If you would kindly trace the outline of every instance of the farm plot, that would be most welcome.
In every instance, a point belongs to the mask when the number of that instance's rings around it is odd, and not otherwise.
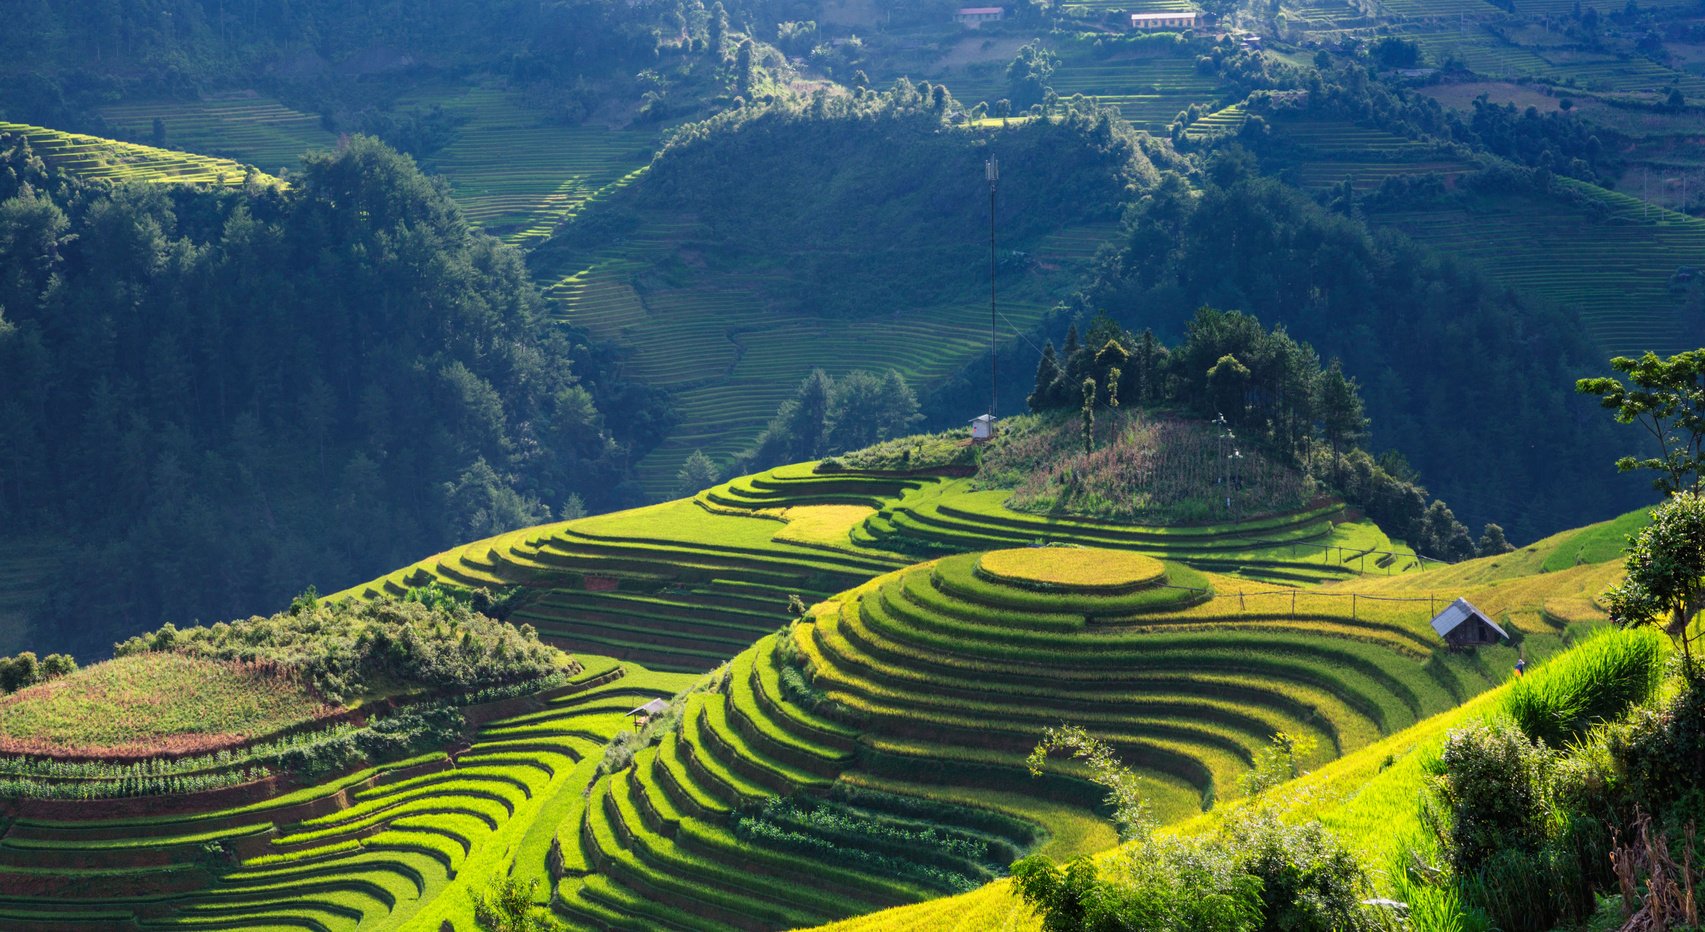
[[[561,222],[601,192],[624,186],[649,162],[659,140],[655,133],[617,130],[590,124],[572,126],[550,122],[502,89],[486,86],[454,86],[412,94],[396,102],[398,109],[439,107],[463,121],[450,144],[421,160],[425,168],[449,177],[452,191],[471,220],[511,243],[528,245],[549,235]]]
[[[510,533],[443,553],[332,598],[398,593],[432,579],[468,587],[524,585],[530,593],[512,618],[534,625],[547,642],[632,659],[658,669],[703,671],[730,657],[786,621],[790,595],[814,600],[905,564],[895,555],[796,543],[774,538],[785,525],[772,518],[713,512],[688,499],[657,506]]]
[[[1698,345],[1701,311],[1685,292],[1671,291],[1670,282],[1679,266],[1698,266],[1705,257],[1705,221],[1666,211],[1629,196],[1562,179],[1559,183],[1602,205],[1602,212],[1554,199],[1522,194],[1478,197],[1457,208],[1379,214],[1372,217],[1440,250],[1478,263],[1495,280],[1525,294],[1577,311],[1590,332],[1608,353],[1637,355],[1649,349],[1668,355]]]
[[[211,155],[225,156],[278,174],[283,169],[295,169],[303,152],[332,148],[337,138],[323,127],[317,116],[288,108],[276,100],[257,96],[232,96],[193,102],[177,101],[132,102],[100,108],[99,115],[107,126],[126,139],[153,139],[154,121],[160,121],[167,144]]]
[[[817,606],[809,620],[757,643],[704,687],[679,699],[680,724],[659,730],[630,767],[598,782],[577,822],[558,831],[568,846],[553,906],[570,921],[599,927],[636,922],[712,928],[801,925],[967,888],[994,875],[1011,858],[1070,828],[1042,799],[1089,814],[1100,793],[1064,764],[1040,780],[1029,777],[1022,759],[1046,726],[1077,721],[1111,742],[1142,772],[1150,801],[1164,820],[1199,813],[1207,800],[1232,798],[1253,754],[1277,730],[1317,737],[1323,759],[1367,745],[1488,686],[1467,663],[1432,661],[1423,611],[1359,620],[1304,609],[1295,619],[1240,626],[1232,581],[1153,561],[1104,559],[1095,551],[1020,551],[960,555],[890,574]],[[802,669],[813,687],[809,706],[799,700]],[[1027,566],[1036,554],[1053,557],[1046,566]],[[1048,593],[1034,591],[1032,577],[1047,579]]]
[[[628,708],[683,689],[691,680],[593,660],[580,681],[533,697],[490,706],[509,716],[480,725],[465,751],[430,754],[278,793],[247,795],[256,801],[220,805],[221,794],[168,798],[159,805],[171,815],[128,816],[48,804],[23,810],[0,842],[0,917],[7,927],[247,928],[272,926],[329,930],[438,926],[441,921],[469,922],[470,895],[515,858],[517,874],[543,877],[552,819],[576,804],[591,772],[577,765],[627,724]],[[481,707],[473,706],[468,719],[478,722]]]
[[[557,320],[632,349],[623,364],[627,371],[674,390],[680,425],[638,465],[639,479],[649,493],[661,498],[671,493],[679,466],[695,449],[724,461],[751,444],[780,404],[814,368],[838,375],[854,369],[897,370],[916,387],[948,376],[989,344],[987,294],[966,295],[963,303],[926,304],[855,317],[831,317],[789,307],[784,296],[791,286],[785,269],[753,269],[746,272],[684,277],[682,285],[654,270],[711,247],[709,230],[689,219],[653,217],[625,245],[568,263],[574,270],[567,274],[536,269]],[[1031,247],[1038,263],[1019,282],[1005,287],[1000,307],[1002,339],[1011,340],[1040,322],[1052,307],[1044,299],[1052,284],[1067,280],[1087,265],[1101,243],[1115,232],[1108,224],[1090,224],[1050,233]],[[556,260],[547,256],[537,264],[548,267]]]
[[[86,181],[228,185],[243,185],[251,167],[230,160],[67,132],[36,126],[0,121],[0,139],[10,136],[26,140],[35,154],[51,167]],[[258,178],[265,184],[276,184],[278,180],[261,173]]]
[[[1478,75],[1490,78],[1527,78],[1604,94],[1652,97],[1667,93],[1673,85],[1690,97],[1705,95],[1705,78],[1665,67],[1641,56],[1622,57],[1563,49],[1533,48],[1509,43],[1476,25],[1465,29],[1436,30],[1426,29],[1403,34],[1420,45],[1429,63],[1439,66],[1453,59]]]
[[[1270,160],[1288,181],[1305,189],[1317,192],[1349,181],[1357,190],[1374,190],[1388,177],[1433,173],[1448,177],[1461,175],[1475,170],[1478,166],[1429,144],[1382,130],[1360,126],[1344,121],[1306,121],[1276,120],[1271,124],[1278,154]]]
[[[1147,58],[1101,61],[1086,54],[1071,54],[1054,75],[1053,87],[1062,98],[1081,94],[1118,109],[1125,120],[1137,129],[1159,134],[1192,104],[1209,105],[1219,99],[1226,91],[1215,75],[1204,75],[1196,70],[1195,60],[1188,58]]]

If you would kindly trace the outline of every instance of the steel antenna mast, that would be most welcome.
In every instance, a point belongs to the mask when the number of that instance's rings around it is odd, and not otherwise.
[[[996,358],[997,326],[996,275],[997,267],[996,244],[996,192],[999,175],[998,160],[991,158],[986,161],[985,174],[989,186],[990,204],[990,241],[991,355],[991,397],[988,415],[993,418],[996,412],[997,388],[997,362]]]

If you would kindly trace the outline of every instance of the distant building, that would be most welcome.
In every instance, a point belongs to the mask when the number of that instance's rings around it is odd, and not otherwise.
[[[996,420],[992,415],[984,414],[970,420],[972,442],[981,442],[993,439],[996,432]]]
[[[1509,638],[1507,633],[1480,610],[1464,599],[1458,598],[1431,621],[1432,629],[1452,647],[1463,647],[1492,644]]]
[[[1131,29],[1141,31],[1160,31],[1194,29],[1201,23],[1200,13],[1196,11],[1149,13],[1133,13],[1129,15]]]
[[[958,9],[954,16],[955,22],[976,26],[984,22],[995,22],[1003,20],[1005,11],[1003,7],[969,7]]]

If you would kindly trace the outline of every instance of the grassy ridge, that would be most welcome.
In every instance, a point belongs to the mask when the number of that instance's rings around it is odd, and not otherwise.
[[[17,137],[27,141],[35,154],[51,167],[84,180],[124,182],[231,185],[243,185],[251,167],[230,160],[61,131],[37,126],[0,121],[0,135]],[[278,184],[277,180],[263,173],[256,173],[261,184]]]

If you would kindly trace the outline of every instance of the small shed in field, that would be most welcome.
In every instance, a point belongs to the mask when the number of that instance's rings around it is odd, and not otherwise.
[[[996,434],[996,418],[989,414],[984,414],[970,420],[972,442],[981,442],[991,440]]]
[[[1508,638],[1508,634],[1483,612],[1462,598],[1458,598],[1432,620],[1431,624],[1434,631],[1452,647],[1469,647],[1497,643]]]
[[[657,716],[667,710],[668,705],[663,699],[653,699],[628,713],[634,720],[634,726],[637,731]]]

